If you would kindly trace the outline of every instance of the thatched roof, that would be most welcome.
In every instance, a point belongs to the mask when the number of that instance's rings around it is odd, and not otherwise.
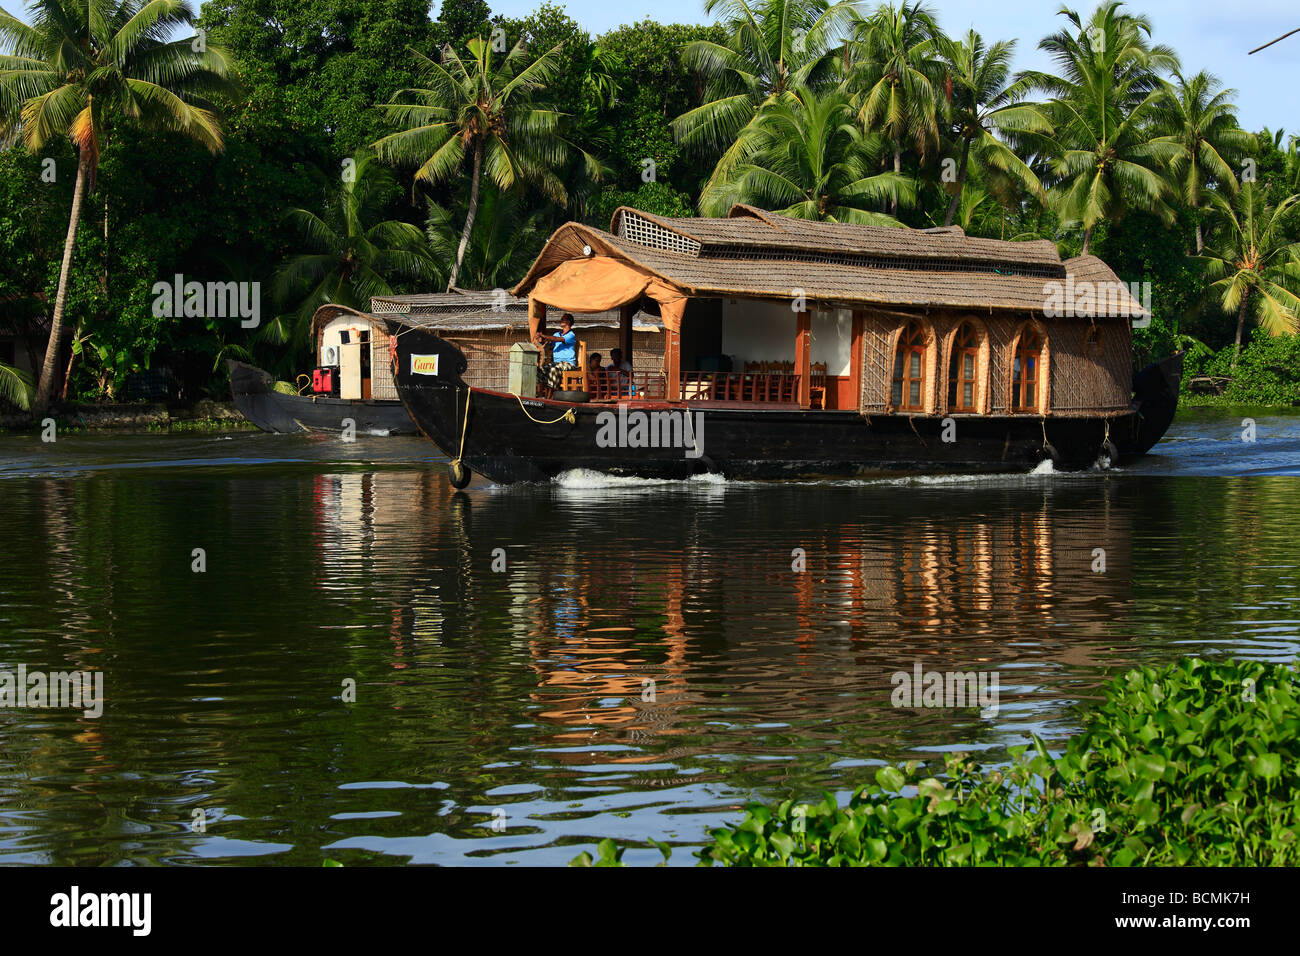
[[[467,331],[505,329],[528,329],[528,300],[501,290],[454,290],[446,293],[429,293],[371,297],[371,312],[376,316],[401,316],[406,324],[418,327],[451,331]],[[605,312],[575,315],[574,327],[580,329],[598,327],[620,327],[621,315],[616,309]],[[662,330],[662,319],[639,310],[633,317],[633,328],[640,331]]]
[[[610,233],[574,221],[557,229],[514,293],[525,296],[537,281],[562,262],[588,255],[604,255],[622,260],[665,279],[690,296],[790,299],[799,289],[812,305],[968,309],[982,312],[1007,311],[1043,313],[1053,283],[1120,282],[1105,263],[1090,255],[1062,261],[1052,241],[1013,242],[967,237],[959,226],[921,230],[806,221],[736,204],[723,219],[664,218],[622,206],[614,213]],[[1125,290],[1116,297],[1115,308],[1099,313],[1076,309],[1075,314],[1129,319],[1147,314]]]

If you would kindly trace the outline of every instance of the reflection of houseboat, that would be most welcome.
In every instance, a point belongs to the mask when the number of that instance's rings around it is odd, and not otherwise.
[[[311,376],[300,376],[301,394],[276,393],[270,373],[236,361],[228,362],[235,402],[246,418],[270,432],[341,431],[345,420],[351,419],[357,433],[410,434],[416,431],[393,386],[386,317],[400,317],[401,322],[433,332],[472,358],[473,368],[464,381],[470,386],[505,389],[509,346],[529,338],[528,301],[502,291],[455,291],[447,293],[374,297],[371,303],[373,315],[338,305],[325,305],[313,317],[311,330],[318,363]],[[580,316],[575,326],[592,350],[615,348],[620,344],[620,313],[616,310]],[[644,360],[662,365],[664,335],[659,317],[640,313],[633,317],[633,346]]]
[[[966,237],[958,227],[918,231],[802,221],[737,205],[726,219],[665,219],[624,207],[615,212],[610,233],[573,222],[558,229],[514,292],[530,299],[530,332],[546,328],[547,309],[575,313],[621,309],[625,354],[633,352],[632,392],[567,372],[563,388],[586,391],[589,402],[557,402],[522,376],[516,392],[470,386],[463,351],[399,318],[393,321],[398,393],[419,428],[453,459],[453,479],[459,486],[473,470],[501,482],[544,479],[575,467],[645,477],[684,477],[705,471],[740,477],[806,477],[904,470],[1015,471],[1049,459],[1062,468],[1084,468],[1103,456],[1114,462],[1144,454],[1161,438],[1175,411],[1181,362],[1176,356],[1133,377],[1130,322],[1148,315],[1104,263],[1091,255],[1062,261],[1051,241],[1012,242]],[[631,317],[639,310],[660,314],[666,332],[662,370],[639,360],[630,343]]]

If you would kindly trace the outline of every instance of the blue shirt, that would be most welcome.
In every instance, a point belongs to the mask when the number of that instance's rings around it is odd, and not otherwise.
[[[552,361],[556,363],[567,362],[576,364],[577,356],[577,344],[576,333],[571,330],[561,333],[562,341],[555,343],[552,353]]]

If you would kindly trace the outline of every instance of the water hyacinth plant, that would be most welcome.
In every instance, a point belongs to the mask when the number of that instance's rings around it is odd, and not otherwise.
[[[1109,684],[1103,704],[1085,716],[1084,729],[1055,757],[1037,737],[1030,748],[1013,748],[1009,768],[985,770],[962,754],[949,755],[942,778],[926,773],[918,762],[882,768],[841,807],[830,793],[819,803],[750,804],[741,823],[712,831],[712,842],[697,853],[702,865],[762,866],[963,865],[1092,866],[1283,866],[1300,864],[1300,685],[1295,667],[1269,663],[1186,659],[1163,669],[1136,668]],[[574,865],[620,865],[623,850],[608,840],[600,844],[596,861],[584,852]]]

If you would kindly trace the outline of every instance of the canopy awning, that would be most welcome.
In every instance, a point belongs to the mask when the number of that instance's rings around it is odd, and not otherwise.
[[[529,314],[530,336],[535,336],[541,327],[547,305],[562,312],[581,313],[602,312],[635,303],[644,295],[658,303],[665,328],[679,333],[687,297],[681,290],[654,275],[638,269],[625,262],[606,256],[593,256],[564,261],[549,273],[538,280],[529,293]]]

